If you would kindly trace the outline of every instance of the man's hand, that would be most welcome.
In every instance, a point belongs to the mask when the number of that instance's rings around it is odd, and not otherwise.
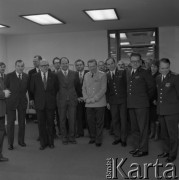
[[[78,102],[83,102],[83,100],[84,102],[83,97],[79,97],[78,100]]]
[[[34,100],[30,100],[29,103],[29,108],[32,109],[33,109],[35,105],[34,104]]]
[[[11,92],[7,89],[3,90],[4,94],[5,92],[5,97],[8,98],[11,94]]]
[[[107,109],[110,110],[110,105],[111,104],[107,103]]]

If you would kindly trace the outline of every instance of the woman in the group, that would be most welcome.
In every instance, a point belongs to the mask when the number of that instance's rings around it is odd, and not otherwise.
[[[157,115],[156,108],[157,92],[157,88],[155,94],[155,95],[151,101],[150,104],[150,133],[149,137],[152,139],[158,140],[159,136],[159,131],[160,127]],[[151,63],[151,71],[150,71],[151,73],[153,78],[156,79],[156,78],[159,74],[159,61],[155,60],[154,59]]]

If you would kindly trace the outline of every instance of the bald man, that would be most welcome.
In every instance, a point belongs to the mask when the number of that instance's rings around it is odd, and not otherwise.
[[[53,125],[54,116],[56,105],[56,95],[58,91],[58,80],[56,74],[55,74],[50,71],[48,71],[49,67],[49,63],[45,60],[41,60],[40,63],[40,72],[33,75],[32,78],[30,85],[30,90],[34,95],[34,99],[30,99],[32,101],[29,103],[33,104],[33,100],[34,100],[35,105],[37,112],[37,116],[39,128],[40,140],[40,150],[44,150],[48,145],[51,149],[54,148]]]

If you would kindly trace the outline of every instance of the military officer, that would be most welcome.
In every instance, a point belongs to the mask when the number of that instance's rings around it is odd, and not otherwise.
[[[106,92],[107,80],[106,75],[104,72],[98,71],[97,66],[97,61],[94,59],[88,60],[88,64],[89,72],[85,74],[82,90],[83,96],[84,102],[85,100],[85,104],[87,115],[87,119],[90,135],[90,139],[89,144],[94,144],[94,142],[98,148],[102,145],[102,137],[104,121],[104,115],[106,103],[106,98],[105,94]]]
[[[112,58],[108,58],[106,61],[107,67],[109,70],[107,73],[107,94],[106,92],[107,98],[107,107],[110,109],[112,117],[112,126],[114,134],[114,142],[111,144],[115,145],[121,142],[122,147],[123,146],[126,146],[126,142],[127,134],[126,130],[127,120],[127,112],[126,99],[127,95],[126,82],[126,71],[122,70],[118,70],[117,67],[116,61]]]
[[[159,115],[159,120],[161,124],[161,137],[163,141],[163,153],[158,155],[159,158],[163,158],[167,157],[166,162],[172,162],[176,159],[177,155],[178,147],[178,130],[179,110],[179,75],[173,74],[170,70],[170,60],[166,58],[160,59],[160,63],[159,70],[161,74],[158,76],[156,80],[157,84],[158,97],[157,108],[157,112]]]
[[[129,70],[127,74],[127,106],[129,109],[129,115],[131,123],[132,136],[134,139],[134,148],[132,151],[128,152],[134,156],[132,157],[139,157],[143,156],[148,155],[148,136],[149,114],[149,99],[153,97],[155,90],[155,82],[150,73],[147,72],[147,70],[141,68],[141,55],[138,53],[132,53],[130,57],[130,62],[133,70]]]

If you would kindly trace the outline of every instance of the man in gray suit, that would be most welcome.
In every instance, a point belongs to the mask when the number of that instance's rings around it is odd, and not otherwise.
[[[77,95],[76,91],[78,82],[78,76],[77,72],[70,70],[69,69],[69,60],[65,57],[63,57],[60,59],[61,71],[57,73],[57,75],[59,83],[59,92],[57,96],[57,104],[59,112],[60,118],[60,122],[62,137],[62,143],[65,145],[67,145],[69,141],[69,143],[76,144],[77,143],[75,139],[75,125],[76,113],[77,99]],[[68,118],[68,125],[69,129],[67,131],[66,122]]]
[[[82,90],[83,96],[85,103],[87,115],[87,119],[90,135],[90,139],[89,144],[93,144],[95,143],[98,147],[102,145],[102,137],[104,122],[104,115],[106,103],[106,96],[105,96],[107,84],[107,80],[106,73],[102,72],[97,69],[97,61],[94,59],[92,59],[88,61],[88,67],[90,72],[86,73],[84,78]]]

